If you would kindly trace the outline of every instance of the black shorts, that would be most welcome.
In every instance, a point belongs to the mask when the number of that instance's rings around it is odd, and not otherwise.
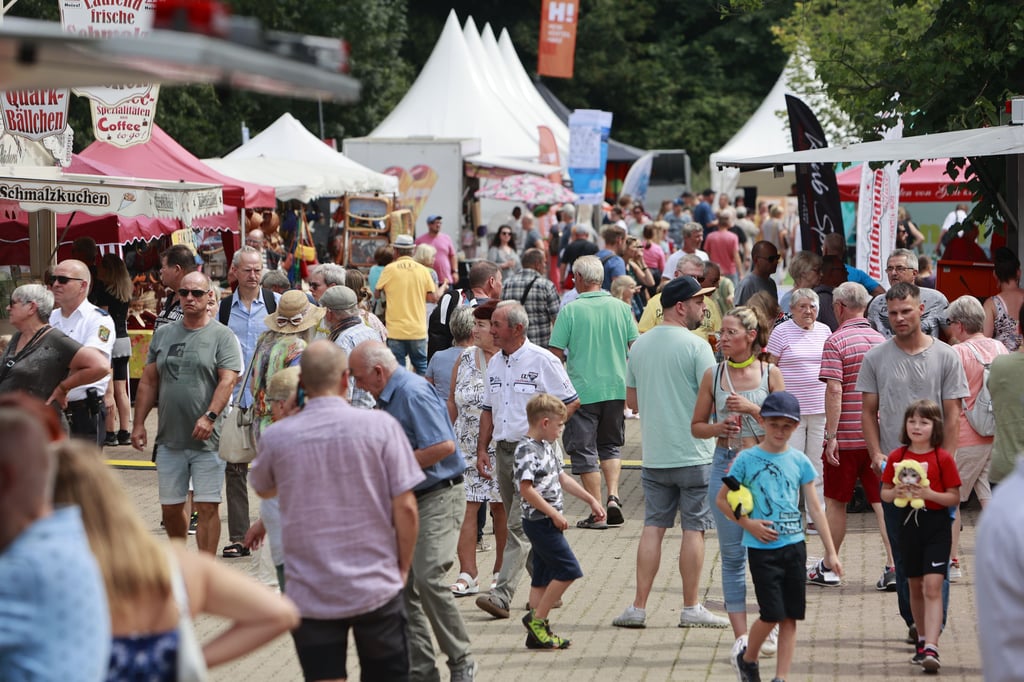
[[[806,602],[806,544],[802,541],[797,543],[774,549],[760,549],[748,548],[748,563],[754,585],[761,621],[774,623],[787,619],[803,620],[805,616]]]
[[[363,680],[409,680],[409,658],[406,615],[401,591],[392,600],[376,610],[350,618],[329,620],[303,619],[292,635],[305,680],[314,680],[347,678],[346,659],[349,629],[353,630]]]
[[[899,529],[900,557],[906,577],[920,577],[926,574],[939,574],[946,575],[951,550],[952,520],[947,509],[935,510],[923,509],[907,513]]]
[[[111,365],[113,372],[113,379],[116,381],[127,381],[129,378],[129,365],[130,357],[123,357],[119,358],[111,358]]]

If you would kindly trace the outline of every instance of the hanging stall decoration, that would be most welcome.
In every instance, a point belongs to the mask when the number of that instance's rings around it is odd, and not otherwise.
[[[71,93],[66,89],[55,88],[37,91],[9,91],[0,93],[0,113],[3,123],[3,134],[0,138],[0,145],[6,150],[4,162],[15,162],[8,165],[36,165],[40,160],[51,166],[54,160],[63,165],[70,163],[73,133],[68,124],[68,107]],[[13,151],[15,158],[7,158],[7,151]],[[46,153],[41,151],[40,142]]]
[[[122,148],[149,142],[159,95],[159,85],[140,84],[135,85],[83,88],[73,89],[74,94],[90,99],[94,138]],[[157,0],[109,0],[99,3],[82,0],[60,0],[62,26],[66,32],[88,37],[144,37],[152,31]]]

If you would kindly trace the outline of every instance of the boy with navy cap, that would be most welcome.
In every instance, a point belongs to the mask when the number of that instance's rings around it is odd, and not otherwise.
[[[795,649],[796,622],[805,618],[806,547],[799,501],[801,489],[807,500],[812,518],[821,533],[826,562],[840,576],[843,572],[814,484],[815,470],[805,454],[789,446],[789,439],[800,421],[800,406],[794,395],[778,390],[767,397],[761,407],[760,416],[765,428],[765,438],[756,446],[740,452],[728,473],[739,483],[751,490],[754,510],[747,515],[733,512],[727,500],[728,486],[722,485],[716,500],[719,510],[744,528],[743,544],[748,550],[748,560],[761,616],[750,629],[747,647],[737,655],[733,662],[741,681],[760,680],[757,660],[761,646],[775,625],[779,625],[778,654],[775,680],[784,680],[789,671]]]

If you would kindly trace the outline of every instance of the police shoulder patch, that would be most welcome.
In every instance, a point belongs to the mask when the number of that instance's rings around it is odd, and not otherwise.
[[[98,329],[98,336],[101,342],[105,343],[109,340],[111,331],[110,328],[101,325]]]

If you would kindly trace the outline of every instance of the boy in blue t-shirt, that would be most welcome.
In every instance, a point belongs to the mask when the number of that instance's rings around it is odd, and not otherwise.
[[[789,671],[795,649],[796,621],[805,618],[806,548],[799,499],[802,490],[826,551],[825,562],[841,577],[842,570],[826,519],[815,490],[815,470],[806,455],[787,444],[800,421],[799,403],[793,395],[784,391],[770,393],[761,406],[760,414],[765,428],[765,437],[759,445],[739,453],[729,471],[730,476],[750,490],[754,508],[747,514],[732,508],[727,497],[730,487],[723,485],[715,500],[720,510],[744,529],[743,545],[748,548],[748,561],[761,616],[750,629],[747,646],[738,654],[733,662],[741,680],[759,680],[758,657],[761,646],[775,625],[779,625],[776,680],[784,680]]]

